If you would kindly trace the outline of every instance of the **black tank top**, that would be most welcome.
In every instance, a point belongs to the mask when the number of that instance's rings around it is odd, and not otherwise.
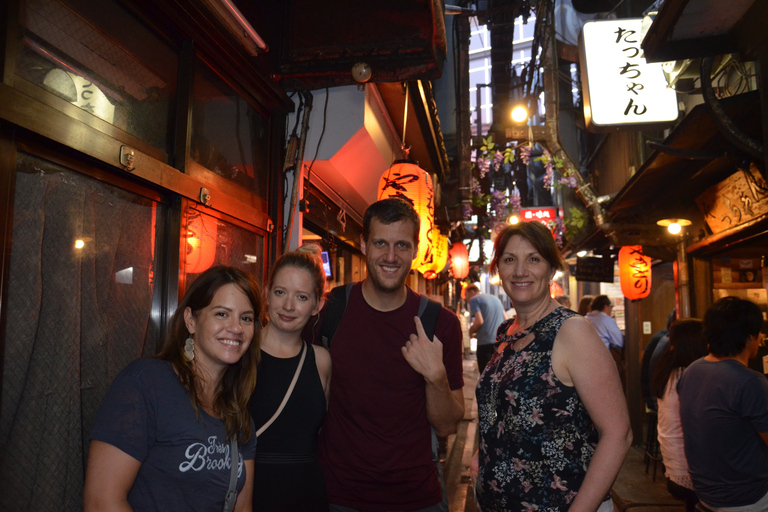
[[[317,369],[314,351],[311,346],[307,346],[307,355],[297,383],[289,400],[280,415],[270,427],[259,436],[257,446],[257,455],[269,453],[288,453],[298,455],[314,455],[317,447],[317,435],[325,417],[326,407],[325,396]],[[291,382],[300,359],[300,354],[291,358],[278,358],[261,351],[262,360],[257,372],[257,385],[250,402],[250,410],[257,430],[272,416],[279,406]]]
[[[306,345],[307,355],[292,395],[278,418],[258,437],[255,464],[253,507],[254,512],[328,512],[326,484],[322,468],[315,456],[318,434],[326,414],[326,399],[317,369],[313,347]],[[257,430],[272,416],[279,406],[290,384],[300,359],[300,354],[291,358],[277,358],[261,351],[262,360],[257,372],[257,385],[250,402],[249,408]]]

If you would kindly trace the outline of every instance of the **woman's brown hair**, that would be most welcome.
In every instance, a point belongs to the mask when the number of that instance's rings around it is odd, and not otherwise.
[[[510,239],[516,235],[523,237],[530,242],[536,250],[550,265],[553,269],[562,271],[566,268],[565,263],[556,244],[551,231],[545,226],[539,222],[534,221],[532,222],[521,222],[517,224],[508,226],[499,233],[494,244],[493,255],[490,265],[489,272],[492,274],[497,271],[499,262],[504,251]]]

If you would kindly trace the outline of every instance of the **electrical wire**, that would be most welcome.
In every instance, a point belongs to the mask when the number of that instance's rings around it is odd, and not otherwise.
[[[323,120],[322,129],[318,141],[315,154],[307,172],[307,177],[309,180],[309,174],[316,160],[319,153],[319,149],[326,129],[327,117],[327,113],[329,98],[329,89],[327,86],[325,89],[325,99],[323,113]]]

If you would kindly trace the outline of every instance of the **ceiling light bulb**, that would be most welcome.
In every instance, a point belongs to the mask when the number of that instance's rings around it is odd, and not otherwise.
[[[691,225],[691,221],[686,219],[678,218],[672,218],[668,219],[664,219],[657,221],[658,226],[666,227],[669,233],[675,235],[681,233],[683,227]]]
[[[577,257],[583,257],[587,255],[587,251],[586,250],[582,250],[582,251],[577,252]]]
[[[367,63],[363,62],[358,62],[352,67],[351,72],[353,79],[357,82],[362,84],[370,80],[372,76],[372,71],[370,67]]]

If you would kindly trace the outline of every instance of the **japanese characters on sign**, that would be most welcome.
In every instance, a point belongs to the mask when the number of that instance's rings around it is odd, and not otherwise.
[[[532,221],[536,220],[546,225],[550,222],[555,220],[556,214],[556,209],[553,207],[536,207],[532,208],[522,208],[520,211],[521,221]]]
[[[670,123],[676,120],[678,113],[677,97],[674,89],[667,87],[667,83],[660,63],[647,63],[641,47],[641,36],[642,18],[589,22],[584,25],[580,42],[584,112],[588,127],[594,129],[623,126],[628,128],[640,125]]]
[[[768,185],[753,163],[748,170],[740,169],[736,172],[721,182],[709,188],[696,199],[696,203],[713,233],[718,233],[768,213]]]

